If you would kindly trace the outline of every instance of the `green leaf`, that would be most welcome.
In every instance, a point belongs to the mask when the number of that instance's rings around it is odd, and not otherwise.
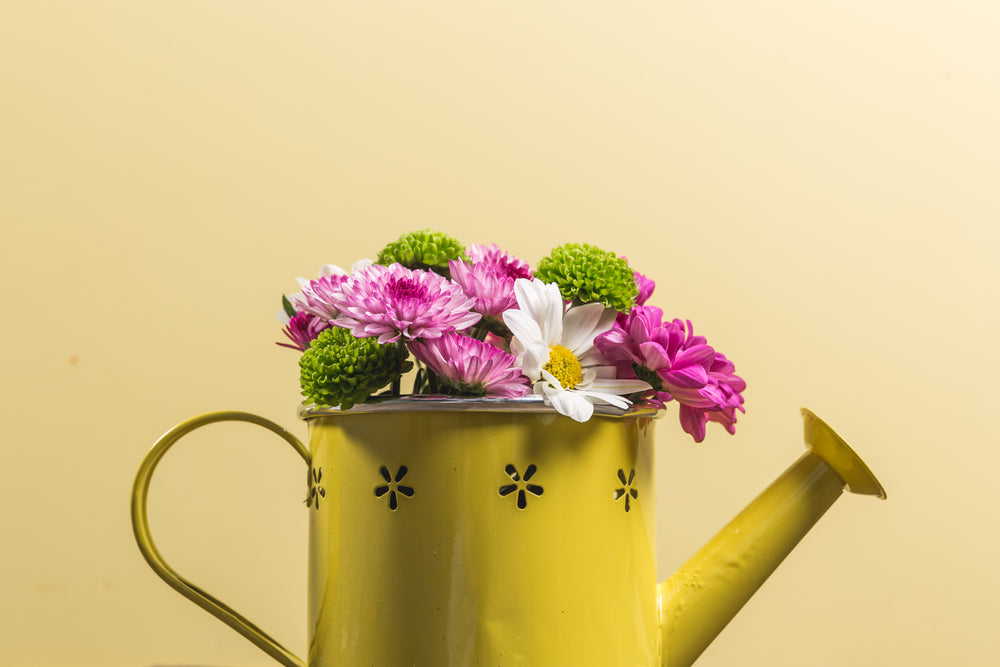
[[[282,295],[282,307],[286,315],[290,318],[295,317],[297,313],[294,307],[285,295]]]

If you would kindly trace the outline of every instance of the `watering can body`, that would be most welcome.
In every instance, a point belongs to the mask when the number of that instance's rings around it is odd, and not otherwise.
[[[370,667],[504,665],[681,666],[693,661],[847,485],[844,476],[864,474],[852,459],[832,465],[823,460],[836,454],[808,452],[669,580],[656,583],[653,411],[606,411],[581,425],[534,401],[403,400],[339,410],[304,412],[310,433],[308,449],[271,421],[243,413],[212,413],[178,426],[152,448],[137,476],[133,500],[133,521],[139,546],[155,571],[176,589],[233,627],[287,667]],[[156,461],[185,433],[204,424],[231,419],[253,421],[283,436],[307,462],[309,528],[308,655],[303,661],[233,610],[169,568],[156,551],[145,516],[145,498]],[[829,449],[826,435],[814,435],[819,447]]]

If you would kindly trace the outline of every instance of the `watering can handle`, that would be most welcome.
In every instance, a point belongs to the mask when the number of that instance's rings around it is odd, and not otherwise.
[[[131,500],[131,514],[133,530],[139,549],[152,569],[168,584],[184,596],[224,622],[270,656],[286,667],[305,667],[305,663],[262,630],[227,605],[182,577],[167,564],[157,550],[149,530],[146,507],[149,484],[155,468],[168,449],[182,437],[195,429],[208,424],[225,421],[245,421],[261,426],[277,434],[290,444],[309,465],[312,458],[307,448],[293,435],[277,424],[254,414],[234,411],[221,411],[204,414],[182,422],[162,436],[154,445],[143,460],[134,482]]]

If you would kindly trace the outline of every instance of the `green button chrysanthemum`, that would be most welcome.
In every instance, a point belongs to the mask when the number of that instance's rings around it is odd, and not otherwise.
[[[397,344],[379,344],[375,338],[355,338],[348,329],[333,327],[322,332],[303,353],[299,362],[302,394],[318,407],[340,407],[345,410],[367,399],[376,392],[397,379],[412,366],[412,362],[406,360],[407,352],[405,346]]]
[[[540,261],[534,275],[543,281],[557,285],[563,298],[577,305],[596,302],[622,312],[628,312],[635,303],[638,291],[633,272],[625,260],[612,253],[587,244],[569,243],[552,250],[549,256]]]
[[[454,238],[446,234],[429,230],[406,233],[396,241],[389,244],[378,254],[376,264],[388,266],[395,262],[409,269],[428,269],[445,276],[449,275],[448,264],[450,260],[465,259],[465,247]]]

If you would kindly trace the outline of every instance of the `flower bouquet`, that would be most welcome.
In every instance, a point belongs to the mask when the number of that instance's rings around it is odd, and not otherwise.
[[[655,283],[630,267],[627,259],[591,245],[571,243],[553,249],[535,268],[492,244],[466,247],[448,235],[427,230],[405,234],[381,250],[375,259],[358,260],[349,271],[325,264],[315,280],[298,279],[302,291],[283,297],[281,318],[288,341],[277,344],[300,351],[300,381],[305,404],[347,410],[358,403],[402,395],[403,377],[413,381],[408,394],[505,399],[536,395],[561,414],[583,423],[592,417],[595,403],[606,403],[625,410],[636,404],[661,409],[671,400],[679,404],[681,427],[699,443],[704,439],[707,422],[716,422],[734,434],[737,411],[743,412],[745,382],[735,374],[734,364],[694,333],[691,321],[664,320],[662,309],[647,305]]]

